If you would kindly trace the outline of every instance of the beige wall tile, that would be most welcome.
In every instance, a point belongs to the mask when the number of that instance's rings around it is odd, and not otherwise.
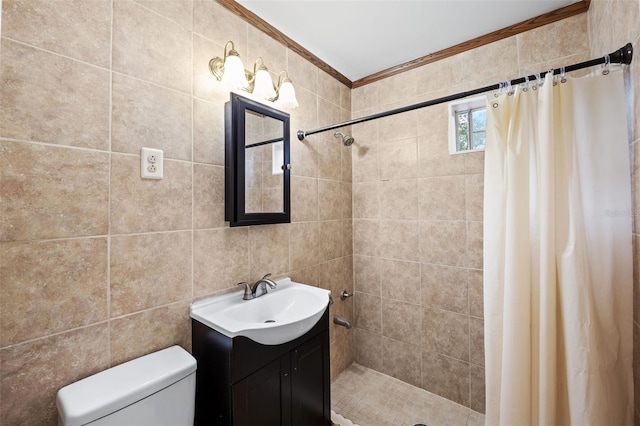
[[[193,27],[194,32],[199,34],[211,40],[217,44],[224,47],[228,41],[234,41],[235,49],[240,55],[246,68],[249,68],[248,60],[247,43],[249,26],[246,22],[223,6],[214,1],[206,0],[195,0],[193,14],[194,18]],[[222,50],[212,55],[221,57],[225,54]]]
[[[469,406],[469,364],[465,362],[446,357],[433,352],[423,351],[422,360],[422,388],[429,391],[463,405]]]
[[[382,183],[378,182],[357,182],[352,185],[353,197],[353,218],[379,219],[380,215],[380,204],[381,190],[380,190]]]
[[[589,52],[589,38],[584,36],[587,32],[587,14],[581,14],[517,35],[517,37],[520,67],[525,67],[553,59],[564,57],[575,54],[582,51]]]
[[[483,208],[484,186],[484,174],[469,174],[465,176],[466,215],[466,219],[470,221],[483,221]]]
[[[380,151],[380,145],[376,140],[360,141],[359,137],[355,136],[357,141],[352,146],[353,151],[352,158],[353,182],[374,181],[379,180],[381,175]]]
[[[10,138],[43,142],[97,149],[107,149],[109,134],[109,93],[110,79],[109,72],[89,65],[10,41],[4,37],[1,42],[2,60],[0,67],[0,79],[4,82],[0,87],[0,136]]]
[[[484,318],[483,297],[483,270],[474,270],[470,269],[468,276],[469,302],[469,311],[470,315],[481,318]]]
[[[460,175],[465,173],[465,156],[469,154],[461,154],[453,155],[449,154],[447,137],[446,133],[440,133],[418,137],[418,168],[420,177],[424,177],[454,175]]]
[[[246,52],[239,52],[241,56],[246,53],[246,58],[252,58],[244,62],[247,69],[253,70],[253,62],[257,57],[262,57],[265,65],[271,73],[275,84],[277,84],[277,76],[281,71],[286,70],[287,64],[287,48],[282,44],[251,25],[247,25],[248,45]]]
[[[484,367],[474,365],[470,365],[470,408],[473,410],[481,413],[485,413],[485,380]]]
[[[462,74],[463,80],[467,82],[474,81],[481,79],[491,79],[495,80],[513,77],[517,77],[518,65],[518,57],[515,53],[519,47],[515,36],[479,47],[461,54],[462,58],[463,70]],[[478,76],[478,70],[482,70],[482,75]],[[528,50],[524,50],[528,54]]]
[[[318,209],[318,180],[316,179],[293,176],[291,178],[291,218],[292,222],[317,221],[319,216]]]
[[[211,72],[209,66],[209,61],[215,57],[222,57],[224,52],[224,45],[219,45],[208,40],[194,33],[193,36],[193,60],[192,64],[193,72],[193,96],[215,102],[223,112],[224,105],[222,105],[230,99],[230,92],[224,88]],[[220,116],[211,116],[210,119],[224,119],[224,113]]]
[[[429,307],[425,307],[422,316],[423,342],[422,346],[427,350],[432,351],[467,362],[469,361],[469,318],[468,316]]]
[[[192,69],[191,40],[191,32],[177,24],[129,1],[121,0],[113,3],[113,70],[168,87],[176,89],[191,94],[191,73]]]
[[[386,259],[378,259],[376,263],[379,264],[381,293],[382,297],[419,304],[421,291],[420,280],[420,264],[413,262],[409,262]]]
[[[419,345],[422,328],[421,314],[419,305],[409,303],[392,299],[382,298],[382,332],[383,336],[397,341]]]
[[[421,267],[422,304],[441,309],[464,314],[469,314],[468,270],[456,267],[440,265],[422,264]],[[479,282],[481,287],[482,281]]]
[[[103,67],[109,67],[110,57],[110,32],[111,2],[107,0],[84,2],[71,1],[65,0],[53,2],[20,0],[7,0],[2,3],[3,11],[3,36],[67,56]]]
[[[217,228],[225,226],[225,172],[223,167],[194,164],[193,168],[194,204],[194,228]]]
[[[319,252],[318,242],[319,226],[319,222],[304,222],[302,223],[293,223],[290,227],[290,243],[291,269],[295,270],[305,268],[313,265],[318,262]]]
[[[446,176],[420,179],[420,220],[465,220],[465,176]]]
[[[353,209],[352,186],[352,182],[342,182],[341,200],[342,204],[342,218],[351,220],[353,217]]]
[[[148,232],[186,229],[191,227],[192,193],[192,167],[190,163],[168,160],[164,159],[164,179],[160,180],[140,179],[140,161],[139,156],[112,154],[111,178],[111,232],[115,234],[139,232]]]
[[[341,83],[325,72],[319,69],[318,74],[318,93],[321,97],[335,105],[341,106],[342,92],[342,88],[344,87]],[[336,122],[328,123],[329,124],[333,124]]]
[[[33,341],[0,349],[0,374],[2,399],[0,403],[0,422],[5,425],[39,425],[56,424],[57,416],[55,401],[58,389],[109,367],[108,328],[106,322],[89,327],[83,328]]]
[[[415,346],[393,340],[383,336],[382,338],[383,360],[382,372],[412,385],[419,386],[421,382],[421,351]]]
[[[462,221],[420,221],[420,263],[426,263],[455,266],[466,266],[468,262],[466,254],[467,252],[467,235],[466,223]]]
[[[470,344],[470,356],[469,360],[471,364],[475,364],[484,367],[485,363],[484,348],[484,320],[477,318],[469,318]]]
[[[193,290],[195,298],[226,289],[234,288],[237,283],[249,280],[249,228],[244,227],[236,228],[223,228],[212,230],[202,230],[194,231],[194,277]]]
[[[339,181],[342,179],[342,154],[341,149],[343,146],[338,138],[332,138],[330,139],[327,138],[318,140],[319,156],[319,178],[324,179]],[[333,121],[334,124],[337,121]]]
[[[291,173],[292,176],[300,176],[317,178],[319,174],[319,139],[313,135],[306,138],[302,141],[299,141],[295,135],[295,131],[293,129],[292,132],[290,150],[292,166]]]
[[[224,117],[224,105],[203,101],[195,98],[193,102],[194,127],[193,132],[193,158],[195,162],[202,163],[207,163],[220,166],[224,166],[225,162],[225,140]]]
[[[473,152],[461,154],[464,158],[465,167],[464,168],[466,174],[473,174],[484,173],[484,151],[477,152]]]
[[[381,290],[380,271],[378,259],[371,257],[355,255],[354,258],[354,279],[355,289],[360,292],[363,292],[378,296],[381,296]]]
[[[374,369],[378,371],[382,371],[383,367],[382,340],[382,336],[379,334],[369,332],[358,327],[355,331],[355,358],[356,362],[366,367]]]
[[[110,321],[110,346],[112,365],[116,365],[158,350],[174,345],[179,345],[191,352],[191,321],[189,317],[189,302],[179,302],[174,304],[156,308]]]
[[[397,140],[390,142],[384,142],[380,144],[380,176],[383,180],[406,179],[414,178],[418,176],[418,168],[417,143],[415,138],[409,138],[411,139]]]
[[[164,159],[172,159],[191,160],[192,152],[192,102],[190,96],[179,92],[154,85],[119,74],[114,74],[112,88],[112,151],[135,154],[139,154],[142,147],[147,147],[164,150]]]
[[[353,233],[354,255],[375,256],[379,256],[380,244],[380,222],[376,220],[365,220],[355,219],[353,222]]]
[[[400,260],[415,261],[419,261],[419,248],[420,246],[419,221],[392,221],[384,220],[380,222],[380,237],[379,248],[381,257]]]
[[[309,92],[318,93],[318,77],[319,71],[317,67],[313,66],[310,62],[303,58],[298,54],[289,49],[287,52],[287,65],[288,75],[292,81],[295,87],[305,87]]]
[[[448,133],[448,124],[449,116],[447,104],[441,104],[417,110],[416,112],[418,116],[417,131],[419,136],[442,135]],[[436,92],[435,94],[429,94],[429,99],[432,96],[440,97],[444,93],[440,92]],[[448,143],[443,136],[443,144],[448,148]]]
[[[296,109],[291,121],[291,128],[293,132],[292,143],[300,143],[296,136],[298,130],[312,130],[318,127],[318,118],[319,114],[318,107],[318,98],[316,93],[309,91],[302,87],[296,87],[296,95],[299,105]],[[313,141],[326,136],[323,134],[317,134],[308,136]]]
[[[468,254],[467,266],[474,269],[483,269],[483,222],[467,222],[467,256]]]
[[[341,219],[343,215],[342,213],[343,209],[342,196],[342,184],[337,181],[332,181],[320,179],[318,182],[318,195],[319,217],[320,220],[334,220]]]
[[[0,145],[0,168],[2,172],[2,183],[0,191],[0,241],[9,241],[99,235],[105,235],[108,230],[108,214],[109,154],[102,153],[17,142],[3,141]]]
[[[418,180],[412,179],[407,180],[389,181],[383,181],[380,183],[381,187],[380,192],[380,217],[383,219],[408,220],[417,220],[419,216],[419,205],[418,201],[419,197],[419,185]]]
[[[191,254],[192,240],[192,231],[182,232],[160,233],[129,236],[115,236],[111,238],[110,275],[111,291],[110,295],[111,318],[183,300],[192,300],[192,258]],[[178,252],[182,256],[175,256]]]
[[[135,2],[160,14],[165,17],[170,19],[187,28],[191,29],[193,22],[193,0],[135,0]]]
[[[0,243],[0,336],[0,346],[5,346],[41,337],[105,320],[107,319],[107,238],[85,238],[81,239],[29,242]]]
[[[362,329],[371,333],[382,334],[381,297],[371,295],[364,293],[356,292],[354,297],[355,311],[355,323],[358,329]]]
[[[272,273],[275,277],[289,271],[289,247],[290,243],[289,226],[285,225],[263,225],[250,227],[249,232],[250,262],[250,279],[255,280],[261,278],[268,273]]]

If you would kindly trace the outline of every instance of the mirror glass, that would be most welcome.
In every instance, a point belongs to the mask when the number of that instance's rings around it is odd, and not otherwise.
[[[226,143],[225,148],[225,220],[229,221],[231,226],[235,226],[290,222],[290,191],[289,138],[290,130],[288,114],[271,107],[232,93],[230,102],[226,103],[225,118]]]

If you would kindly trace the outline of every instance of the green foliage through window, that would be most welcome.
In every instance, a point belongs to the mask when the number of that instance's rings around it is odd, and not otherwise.
[[[486,107],[478,108],[455,112],[456,128],[456,135],[457,151],[463,151],[484,149],[486,138]]]

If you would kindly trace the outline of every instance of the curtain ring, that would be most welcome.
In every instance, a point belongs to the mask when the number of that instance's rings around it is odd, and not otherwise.
[[[498,108],[499,104],[496,102],[495,102],[492,104],[493,108]]]
[[[561,68],[561,72],[560,76],[561,76],[560,82],[562,83],[566,83],[567,81],[567,79],[565,77],[565,68],[563,65]]]
[[[523,92],[527,92],[528,90],[529,81],[529,77],[527,76],[525,76],[525,80],[524,87],[522,89]]]
[[[607,53],[604,57],[605,61],[604,65],[604,69],[602,72],[603,75],[607,75],[609,74],[609,70],[608,67],[610,63],[610,55],[608,54]]]

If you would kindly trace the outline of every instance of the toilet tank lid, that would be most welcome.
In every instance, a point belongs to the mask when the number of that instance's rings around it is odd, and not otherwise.
[[[189,353],[179,346],[173,346],[163,350],[140,357],[111,368],[61,388],[58,392],[56,402],[61,419],[65,425],[73,426],[85,424],[123,408],[175,383],[193,373],[196,369],[196,361]]]

